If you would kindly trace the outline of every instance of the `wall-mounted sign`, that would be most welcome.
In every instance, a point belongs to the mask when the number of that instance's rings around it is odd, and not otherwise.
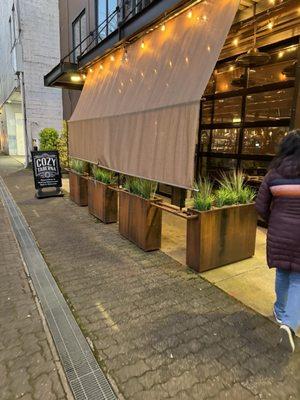
[[[37,191],[36,196],[39,198],[57,196],[62,196],[61,188],[62,184],[61,173],[59,159],[59,155],[58,151],[53,150],[53,151],[31,151],[32,158],[32,162],[35,185]],[[54,188],[54,191],[42,191],[46,188]]]

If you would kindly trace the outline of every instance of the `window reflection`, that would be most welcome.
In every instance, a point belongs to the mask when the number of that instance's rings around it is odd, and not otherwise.
[[[201,123],[204,124],[211,124],[212,122],[212,118],[213,102],[211,101],[204,101],[202,104],[202,116]]]
[[[291,111],[293,96],[294,88],[289,88],[287,89],[281,89],[279,90],[253,94],[247,96],[246,113],[246,121],[253,121],[273,119],[279,120],[283,118],[291,118]]]
[[[249,128],[244,130],[243,153],[246,154],[250,154],[275,155],[278,149],[278,146],[280,142],[287,133],[289,129],[288,127],[268,127],[266,128]]]
[[[214,117],[214,122],[217,123],[241,123],[241,115],[242,97],[230,97],[232,98],[227,98],[215,100]]]
[[[238,134],[239,130],[237,129],[214,129],[212,132],[212,145],[211,150],[212,152],[229,153],[236,153],[238,148]]]
[[[201,173],[202,176],[209,176],[212,180],[220,178],[222,173],[227,173],[236,169],[237,164],[237,160],[229,158],[204,157],[202,160]]]
[[[246,86],[246,80],[245,71],[243,68],[237,67],[233,64],[227,64],[227,65],[215,71],[216,85],[216,93],[231,91],[240,89]]]

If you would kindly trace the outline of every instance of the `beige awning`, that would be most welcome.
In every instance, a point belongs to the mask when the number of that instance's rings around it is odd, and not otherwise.
[[[239,5],[239,0],[211,0],[196,4],[188,10],[154,29],[124,49],[119,49],[93,66],[93,70],[89,72],[80,99],[69,123],[69,144],[70,156],[97,164],[103,167],[126,174],[146,178],[181,187],[189,188],[193,186],[195,149],[199,120],[200,100],[213,70]]]

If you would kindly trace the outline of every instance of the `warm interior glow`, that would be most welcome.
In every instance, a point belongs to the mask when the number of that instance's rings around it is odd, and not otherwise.
[[[112,55],[111,54],[110,59],[112,62],[115,61],[115,57],[116,56]]]
[[[164,31],[166,30],[166,26],[164,23],[161,27],[161,31],[165,32]]]
[[[144,41],[142,41],[141,46],[142,50],[143,49],[145,48],[145,44]]]
[[[239,42],[238,38],[235,38],[232,43],[233,43],[234,46],[238,46]]]
[[[191,9],[187,14],[187,16],[190,20],[193,16],[193,13]]]
[[[71,81],[74,82],[80,82],[81,81],[81,77],[78,75],[72,75],[71,77]]]
[[[267,26],[268,26],[268,29],[271,29],[269,30],[273,29],[274,24],[273,21],[270,21]]]
[[[89,68],[89,72],[93,72],[93,69],[91,68]]]

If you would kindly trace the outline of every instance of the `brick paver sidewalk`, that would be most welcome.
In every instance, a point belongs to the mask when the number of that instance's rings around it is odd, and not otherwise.
[[[248,309],[176,262],[162,252],[144,253],[119,235],[117,225],[103,225],[90,216],[86,208],[81,208],[70,202],[67,197],[38,200],[34,199],[33,181],[30,171],[16,173],[6,179],[8,186],[22,210],[36,237],[45,258],[75,314],[84,332],[93,342],[98,360],[126,398],[131,400],[190,399],[200,400],[205,399],[300,399],[300,354],[290,356],[278,348],[278,326]]]
[[[0,199],[0,323],[0,400],[20,399],[27,400],[62,400],[66,398],[46,336],[26,275],[16,242],[6,213]]]

